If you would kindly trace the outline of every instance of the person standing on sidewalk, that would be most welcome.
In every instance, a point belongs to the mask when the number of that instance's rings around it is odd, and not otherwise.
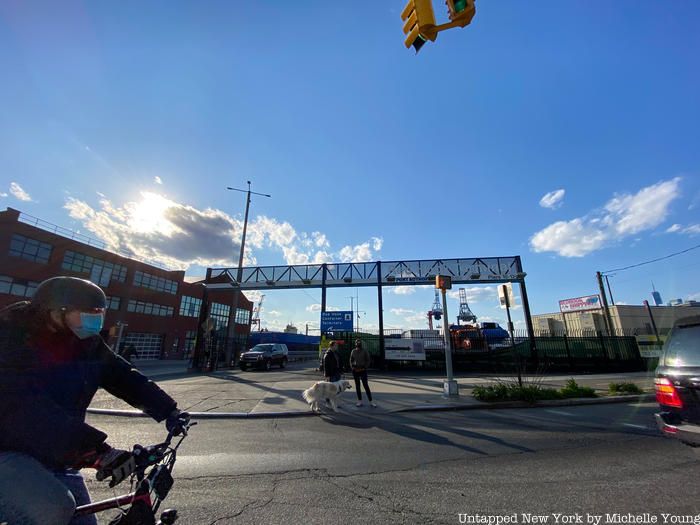
[[[337,342],[332,340],[323,358],[323,363],[324,375],[327,381],[331,382],[340,381],[342,372],[340,361],[340,357],[337,351]]]
[[[367,369],[370,367],[370,355],[368,351],[364,349],[360,340],[357,340],[350,356],[350,365],[352,369],[358,400],[356,404],[359,407],[363,405],[360,384],[361,380],[371,406],[376,407],[377,405],[373,401],[371,392],[368,383]]]

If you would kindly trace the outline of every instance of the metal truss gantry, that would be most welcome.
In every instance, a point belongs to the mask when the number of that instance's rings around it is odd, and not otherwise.
[[[382,288],[387,286],[434,285],[436,275],[449,275],[453,284],[493,284],[513,282],[520,284],[524,313],[533,353],[534,349],[533,328],[525,284],[525,273],[519,256],[501,257],[442,259],[332,263],[299,265],[255,266],[239,268],[208,268],[204,284],[210,289],[225,288],[234,288],[241,291],[256,290],[322,288],[321,310],[326,312],[326,292],[328,288],[345,287],[376,286],[378,290],[378,317],[380,334],[383,332]],[[383,355],[383,339],[380,337],[380,346]],[[240,271],[240,283],[236,278]]]

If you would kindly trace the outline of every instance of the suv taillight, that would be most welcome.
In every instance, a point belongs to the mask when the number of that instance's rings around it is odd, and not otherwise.
[[[665,378],[656,378],[655,383],[656,399],[659,404],[662,405],[678,408],[683,408],[683,404],[676,389],[669,379]]]

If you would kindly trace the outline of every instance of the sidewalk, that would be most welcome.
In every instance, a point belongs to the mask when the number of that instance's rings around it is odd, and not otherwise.
[[[230,370],[207,373],[187,373],[187,363],[180,361],[135,362],[134,365],[156,382],[178,402],[179,407],[201,418],[272,417],[287,417],[313,415],[302,396],[303,391],[322,377],[311,368],[311,363],[293,365],[284,373]],[[442,396],[443,377],[418,372],[412,376],[410,372],[394,373],[370,373],[370,386],[378,408],[370,408],[363,391],[364,407],[356,407],[356,396],[352,379],[353,389],[342,394],[339,403],[341,412],[359,414],[363,412],[384,413],[425,410],[475,409],[531,406],[520,402],[495,405],[474,400],[470,392],[476,385],[492,384],[497,376],[457,377],[460,395],[456,398],[446,398]],[[634,373],[573,376],[579,385],[593,387],[604,399],[566,400],[546,402],[547,405],[560,405],[583,404],[616,401],[607,396],[609,382],[634,382],[647,393],[653,393],[653,373]],[[88,411],[115,415],[143,415],[126,404],[100,389]],[[561,388],[572,375],[553,375],[536,379],[544,387]],[[516,379],[508,376],[503,378],[512,383]],[[623,400],[639,399],[626,395]],[[524,377],[524,381],[533,381],[531,377]]]

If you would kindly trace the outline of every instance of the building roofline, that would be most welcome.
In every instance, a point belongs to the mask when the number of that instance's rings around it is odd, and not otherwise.
[[[8,206],[5,211],[0,211],[0,215],[20,223],[26,224],[64,238],[69,239],[90,247],[94,248],[144,264],[169,272],[183,272],[186,270],[180,269],[172,269],[161,263],[136,256],[132,253],[122,250],[113,250],[108,247],[107,243],[101,240],[49,222]]]

